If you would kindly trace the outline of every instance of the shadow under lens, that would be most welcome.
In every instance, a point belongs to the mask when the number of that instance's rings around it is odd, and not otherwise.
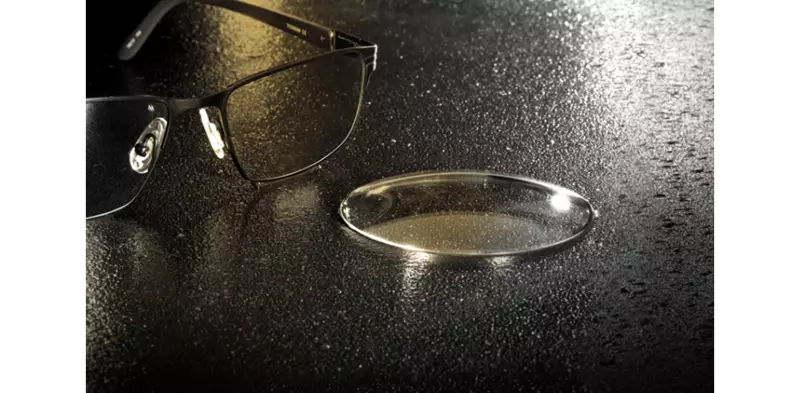
[[[122,208],[131,202],[141,190],[152,172],[152,168],[165,135],[168,116],[168,109],[165,104],[157,101],[144,99],[110,100],[87,101],[86,106],[86,209],[87,219]],[[130,155],[138,143],[138,149],[134,158]]]
[[[337,149],[348,136],[355,121],[360,103],[364,76],[364,68],[361,55],[336,53],[312,61],[265,77],[240,87],[233,92],[226,103],[229,132],[237,160],[251,180],[267,180],[291,174],[315,164]]]

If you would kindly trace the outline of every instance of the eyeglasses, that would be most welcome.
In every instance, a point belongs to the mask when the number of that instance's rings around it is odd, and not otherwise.
[[[172,118],[187,111],[198,110],[206,134],[216,157],[223,158],[228,150],[240,174],[248,180],[258,182],[280,179],[313,167],[334,153],[345,141],[353,129],[360,110],[364,90],[376,65],[377,45],[351,35],[324,27],[287,15],[237,1],[203,0],[199,2],[224,8],[253,18],[324,49],[329,52],[270,68],[241,79],[223,90],[206,97],[183,99],[142,96],[92,98],[86,100],[87,141],[87,179],[86,183],[87,219],[112,213],[129,205],[143,189],[162,151]],[[163,0],[155,6],[125,42],[117,56],[125,61],[134,57],[163,16],[171,9],[186,0]],[[214,107],[219,111],[219,119],[208,114]]]

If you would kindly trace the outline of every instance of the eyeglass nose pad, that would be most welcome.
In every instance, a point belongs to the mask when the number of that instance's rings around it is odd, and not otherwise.
[[[205,107],[198,110],[199,112],[203,127],[213,150],[216,156],[221,159],[225,157],[224,147],[225,149],[225,143],[222,137],[222,126],[212,121]]]
[[[129,164],[134,171],[140,174],[145,174],[149,172],[152,167],[163,140],[167,125],[167,121],[163,118],[157,117],[150,122],[139,137],[134,145],[129,152]]]

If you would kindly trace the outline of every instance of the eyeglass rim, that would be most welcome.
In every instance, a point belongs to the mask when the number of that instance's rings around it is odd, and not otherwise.
[[[301,173],[318,165],[337,152],[350,138],[358,122],[361,111],[369,76],[368,71],[370,62],[363,60],[364,56],[361,51],[353,50],[358,48],[349,48],[331,52],[294,62],[286,67],[279,66],[272,70],[268,70],[244,79],[244,83],[236,83],[227,89],[218,108],[221,112],[226,141],[233,160],[241,175],[246,179],[253,182],[268,182],[283,179]],[[312,163],[290,172],[276,176],[268,177],[253,177],[248,174],[235,150],[235,146],[233,142],[235,131],[229,124],[229,117],[227,111],[228,98],[238,89],[252,83],[281,71],[287,70],[329,56],[347,53],[355,53],[362,57],[361,66],[361,81],[359,87],[358,101],[356,105],[356,110],[349,128],[346,134],[336,146],[323,156]]]
[[[223,136],[239,173],[246,179],[256,182],[265,182],[285,178],[312,168],[332,155],[349,139],[357,123],[361,110],[364,94],[370,78],[376,67],[377,53],[377,45],[353,35],[332,29],[286,14],[242,2],[215,0],[195,0],[195,2],[221,7],[250,17],[311,43],[328,51],[324,53],[273,67],[248,76],[237,81],[221,91],[205,97],[183,99],[162,97],[147,94],[118,96],[96,97],[86,99],[86,103],[144,100],[148,100],[166,104],[168,121],[164,137],[147,177],[135,195],[128,202],[117,208],[104,213],[86,218],[88,219],[100,217],[122,210],[133,202],[143,190],[155,170],[159,158],[166,145],[172,120],[186,111],[208,107],[217,107],[222,115],[223,129]],[[276,177],[260,179],[251,178],[240,163],[230,136],[227,112],[227,99],[236,89],[275,73],[290,69],[327,56],[335,55],[341,53],[358,53],[362,60],[362,79],[356,113],[347,134],[333,150],[315,162],[298,170]],[[155,6],[124,43],[118,54],[120,60],[129,60],[135,56],[155,27],[171,9],[188,0],[162,0]],[[320,41],[312,40],[312,36],[323,37]]]
[[[149,172],[147,178],[133,198],[123,205],[110,211],[92,216],[87,216],[87,220],[111,214],[123,209],[131,204],[143,190],[158,165],[158,161],[166,145],[172,121],[182,114],[188,111],[212,107],[219,109],[223,126],[223,137],[228,148],[235,166],[242,177],[249,181],[256,182],[268,182],[283,179],[301,173],[314,167],[327,159],[342,147],[350,137],[358,122],[373,63],[376,46],[366,46],[340,49],[311,56],[298,60],[278,65],[240,79],[224,89],[207,96],[195,98],[173,98],[144,94],[120,96],[95,97],[86,99],[86,103],[133,101],[146,100],[164,104],[167,108],[167,126],[162,143],[154,159],[153,166]],[[329,152],[317,160],[301,168],[288,173],[266,178],[252,177],[248,174],[237,153],[232,138],[233,132],[228,122],[227,105],[228,98],[235,90],[269,76],[284,71],[330,56],[341,55],[350,53],[358,54],[361,59],[361,72],[362,78],[359,88],[359,94],[356,112],[349,129],[344,138]]]

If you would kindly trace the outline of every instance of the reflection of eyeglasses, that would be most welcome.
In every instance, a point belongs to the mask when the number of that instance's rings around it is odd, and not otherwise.
[[[376,65],[377,45],[353,36],[327,28],[284,14],[236,1],[202,0],[201,2],[225,8],[243,14],[305,40],[330,52],[273,67],[249,76],[212,95],[200,98],[176,99],[147,96],[110,97],[86,99],[87,137],[87,219],[118,211],[132,202],[144,186],[161,152],[173,116],[190,110],[199,109],[203,126],[216,156],[223,159],[227,147],[241,175],[252,181],[268,181],[296,174],[321,162],[339,148],[350,134],[358,115],[364,89]],[[119,53],[119,59],[128,60],[136,54],[162,17],[171,9],[186,0],[161,0],[125,42]],[[207,108],[219,108],[221,123],[209,117]]]

